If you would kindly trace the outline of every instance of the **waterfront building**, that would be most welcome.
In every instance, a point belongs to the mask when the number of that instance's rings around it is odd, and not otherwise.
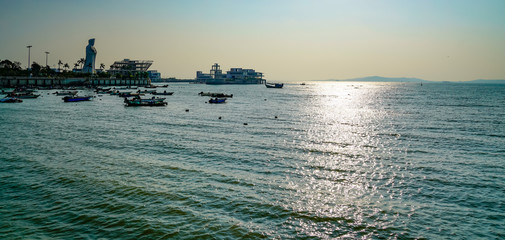
[[[212,67],[209,73],[204,73],[201,71],[196,72],[196,83],[217,84],[262,84],[266,81],[263,78],[263,74],[252,69],[232,68],[224,74],[220,68],[219,64],[215,63]]]
[[[135,60],[125,59],[121,61],[116,61],[111,65],[109,70],[107,71],[112,75],[118,74],[125,75],[135,75],[136,73],[143,72],[147,72],[147,71],[154,61],[150,60]]]

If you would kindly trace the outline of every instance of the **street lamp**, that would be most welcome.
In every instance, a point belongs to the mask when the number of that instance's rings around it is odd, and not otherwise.
[[[48,56],[49,52],[46,51],[45,53],[46,55],[46,66],[48,66]]]
[[[30,68],[30,48],[33,46],[30,45],[26,47],[29,49],[28,58],[28,65],[27,70],[31,69]]]

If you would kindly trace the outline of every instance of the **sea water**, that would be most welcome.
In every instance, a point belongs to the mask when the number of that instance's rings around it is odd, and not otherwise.
[[[39,99],[25,99],[22,103],[0,104],[0,239],[262,239],[325,238],[404,239],[420,238],[435,239],[505,239],[505,85],[485,85],[442,83],[396,83],[310,82],[305,85],[287,84],[281,89],[268,89],[261,85],[230,85],[172,84],[157,91],[174,91],[166,107],[125,107],[122,98],[103,94],[88,102],[65,103],[50,90],[39,90]],[[197,96],[201,91],[234,94],[225,104],[208,104],[209,97]],[[93,93],[81,91],[82,95]]]

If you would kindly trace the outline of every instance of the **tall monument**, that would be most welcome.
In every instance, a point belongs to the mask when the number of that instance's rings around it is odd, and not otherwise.
[[[94,46],[95,40],[94,38],[90,39],[89,38],[88,43],[89,43],[86,48],[86,56],[84,66],[82,72],[87,73],[95,73],[95,62],[97,51]]]

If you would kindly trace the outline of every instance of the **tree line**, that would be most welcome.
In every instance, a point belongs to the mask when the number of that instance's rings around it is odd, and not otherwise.
[[[80,77],[90,77],[93,75],[90,73],[83,73],[79,71],[73,71],[76,70],[80,70],[84,67],[85,59],[81,58],[74,64],[74,68],[71,72],[69,63],[63,63],[60,59],[57,64],[58,66],[58,72],[48,66],[43,66],[34,61],[31,65],[31,69],[23,69],[20,62],[15,61],[11,61],[7,59],[0,61],[0,76],[22,76],[45,77],[59,77],[63,78]],[[113,76],[118,79],[132,79],[147,78],[149,73],[145,72],[138,72],[126,71],[123,73],[117,73]],[[98,71],[94,76],[104,78],[110,78],[111,74],[105,71],[105,64],[101,63],[100,66],[101,71]]]

